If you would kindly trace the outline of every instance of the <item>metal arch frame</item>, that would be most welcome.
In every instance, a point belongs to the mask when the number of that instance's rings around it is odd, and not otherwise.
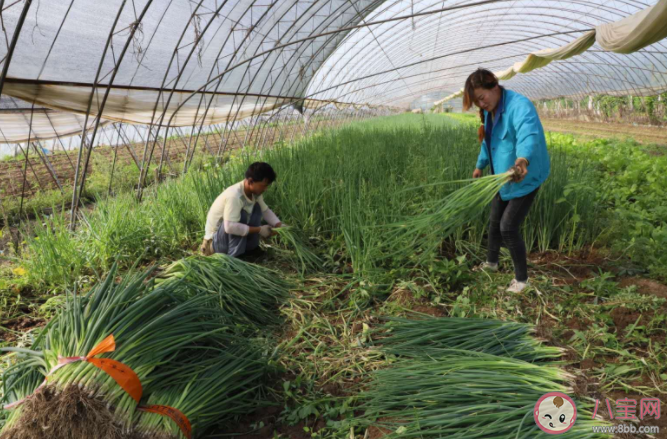
[[[215,77],[211,79],[192,93],[177,107],[176,111],[180,110],[185,103],[195,95],[207,89],[208,86],[234,69],[249,63],[254,60],[272,52],[283,49],[289,46],[302,43],[307,41],[316,39],[323,36],[345,32],[364,27],[381,24],[388,22],[403,20],[412,17],[408,16],[402,16],[374,22],[368,22],[363,25],[357,25],[339,29],[304,38],[291,41],[274,47],[268,50],[263,51],[244,60],[227,69]],[[443,9],[448,10],[460,9],[466,7],[470,7],[482,4],[493,3],[511,0],[487,0],[469,5],[464,5]],[[429,11],[418,15],[429,15],[443,11],[441,10],[437,11]]]
[[[203,38],[211,24],[213,23],[213,18],[205,27],[200,35],[197,40],[192,42],[192,48],[181,70],[173,81],[176,81],[175,84],[179,81],[182,75],[186,68],[190,58],[194,52],[199,41]],[[168,109],[168,105],[164,108],[160,118],[160,123],[158,127],[162,125],[165,116]],[[223,44],[219,53],[212,65],[212,70],[217,63],[219,59],[220,52],[225,48],[225,44]],[[151,159],[155,145],[154,143],[148,158],[146,169],[150,164]],[[226,1],[212,14],[214,19],[217,17],[218,13],[226,3]],[[254,4],[251,4],[242,15],[241,18],[250,11]],[[186,31],[195,15],[194,12],[184,30],[184,32]],[[175,91],[175,85],[169,95],[168,101],[169,103]],[[186,152],[186,158],[189,153],[189,146],[192,139],[192,134],[189,139],[188,148]],[[139,191],[139,200],[141,197],[141,189],[142,185],[141,180],[138,187]],[[165,147],[162,148],[163,154],[164,157],[166,146],[166,141],[167,135],[165,134]],[[233,33],[229,33],[225,42],[226,43],[228,41],[229,37]],[[161,172],[162,162],[162,158],[161,160],[159,170],[158,172]],[[178,45],[172,56],[175,56],[178,49]],[[167,133],[169,126],[166,126],[165,133]],[[154,111],[153,118],[155,117],[155,109]],[[156,133],[156,138],[155,142],[158,141]],[[193,125],[193,129],[196,124],[195,122]],[[202,96],[207,93],[203,93]],[[200,100],[200,106],[201,104],[201,98]]]
[[[354,55],[356,55],[356,59],[364,59],[364,66],[369,66],[368,57],[364,56],[360,56],[360,52],[358,52]],[[586,2],[571,2],[574,3],[581,4]],[[390,29],[395,33],[395,29],[394,28]],[[606,9],[613,10],[614,10],[614,8],[608,8]],[[423,23],[422,21],[421,27],[423,28]],[[566,17],[558,17],[561,18],[561,19]],[[570,12],[569,10],[566,12]],[[367,39],[370,40],[370,38]]]
[[[437,86],[424,90],[425,93],[441,90],[441,87]],[[526,84],[526,86],[529,90],[531,89],[535,90],[538,88],[533,84]],[[409,97],[410,95],[410,93],[406,93],[404,96]],[[402,96],[399,96],[399,98],[402,97]],[[556,73],[558,72],[554,72],[552,73]]]
[[[562,10],[566,12],[577,12],[579,11],[570,10],[562,8],[550,8],[552,7],[546,9],[550,10],[554,10],[558,9]],[[570,1],[570,3],[582,4],[586,4],[586,2],[576,1]],[[606,8],[608,9],[617,11],[620,15],[622,15],[622,11],[617,10],[613,8]],[[506,8],[502,6],[499,6],[499,7],[495,9],[502,10],[504,10],[508,8]],[[422,20],[420,27],[423,27],[424,24],[428,24],[428,22],[424,23]],[[489,12],[493,11],[493,8],[485,10],[485,12]],[[389,29],[395,33],[395,27],[397,26],[395,26]],[[472,14],[476,14],[480,11],[473,11]],[[440,21],[441,19],[437,20]],[[562,17],[565,18],[567,17]],[[572,20],[575,21],[577,20]]]
[[[125,7],[127,0],[122,0],[122,2],[106,43],[105,48],[101,57],[89,100],[81,137],[81,145],[79,151],[72,202],[70,225],[71,230],[74,230],[76,226],[76,215],[78,208],[79,196],[83,191],[85,184],[87,170],[95,139],[101,121],[101,117],[114,81],[129,46],[138,27],[154,0],[147,0],[141,13],[135,22],[130,25],[130,32],[121,52],[118,58],[114,63],[114,67],[111,72],[111,75],[102,100],[98,107],[98,114],[95,119],[95,123],[87,152],[79,191],[77,192],[76,185],[78,181],[78,175],[80,167],[80,162],[83,149],[87,135],[88,123],[88,119],[103,65],[106,59],[106,54],[111,44],[115,30],[121,15]]]
[[[335,39],[339,35],[327,35],[327,39],[320,46],[318,50],[315,54],[311,55],[310,62]],[[285,70],[287,66],[291,64],[292,58],[300,54],[299,49],[295,49],[291,56],[284,62],[282,67],[279,71],[278,75],[281,75]],[[237,96],[241,96],[241,101],[238,105],[238,109],[233,119],[237,119],[241,107],[245,101],[247,94],[240,94],[241,89],[240,85],[237,89]],[[266,58],[260,65],[260,67],[255,73],[247,86],[248,88],[252,86],[262,68],[266,62]],[[288,90],[288,93],[284,93],[284,87],[289,84],[284,82],[278,95],[289,95],[293,94],[293,90]],[[357,17],[361,17],[358,10],[355,9],[355,14],[349,19],[354,21]],[[269,78],[266,77],[260,89],[264,89]],[[292,70],[298,66],[294,63],[287,74],[289,76]],[[344,14],[348,10],[352,7],[346,7],[340,15]],[[319,25],[322,26],[328,26],[328,22],[324,22]],[[224,76],[222,76],[216,88],[220,85]],[[267,98],[259,108],[263,107],[268,99]],[[307,63],[299,68],[307,67]],[[293,25],[288,28],[288,33],[293,26]],[[368,6],[375,4],[371,1]],[[312,34],[318,29],[313,29]],[[262,45],[264,40],[262,40],[259,45]],[[253,128],[250,135],[252,137]],[[307,83],[304,89],[304,91],[307,87]]]
[[[421,72],[414,76],[422,75],[420,74],[426,74],[429,72]],[[631,66],[625,66],[625,68],[630,69],[631,69]],[[629,59],[632,60],[630,61],[636,64],[636,60],[635,62],[633,59]],[[340,94],[337,96],[345,96],[345,94]],[[514,56],[519,56],[524,54],[518,54]],[[559,63],[556,63],[552,65],[556,65]],[[618,67],[624,67],[622,66],[615,66]],[[368,87],[371,87],[372,89],[372,85]],[[331,87],[334,88],[336,87]],[[614,79],[613,77],[612,79]],[[354,100],[356,100],[355,98]],[[357,89],[358,91],[358,88]]]
[[[522,79],[525,81],[528,78],[530,78],[530,76],[526,75],[524,75]],[[618,80],[618,78],[612,77],[606,77],[607,79],[614,80]],[[442,85],[439,86],[434,88],[437,88],[442,89],[446,88]],[[371,88],[375,85],[378,85],[376,84],[372,84],[366,87],[367,88]],[[555,64],[553,68],[559,68],[559,64]],[[417,74],[414,76],[418,76],[425,73],[420,73],[422,74]],[[462,84],[463,83],[463,79],[461,79],[460,84]],[[626,66],[627,69],[631,70],[631,68]],[[555,93],[555,95],[559,95],[561,93]],[[354,90],[351,92],[349,93],[354,93]],[[424,92],[424,89],[420,91]],[[367,97],[363,98],[367,100]],[[613,67],[617,67],[619,66],[615,66]],[[582,63],[580,64],[585,64],[583,63]],[[609,63],[606,64],[609,65]],[[390,81],[389,81],[387,82],[392,82]]]
[[[262,20],[269,12],[274,5],[275,4],[271,4],[253,25],[251,16],[251,27],[247,29],[246,34],[239,44],[235,44],[236,48],[233,54],[231,55],[227,65],[229,65],[239,54],[239,50],[244,44],[244,42],[249,41],[253,31],[260,24]],[[193,131],[197,130],[193,152],[191,157],[194,157],[196,146],[198,142],[199,134],[203,126],[205,118],[215,97],[212,95],[209,102],[206,104],[204,113],[202,116],[202,121],[198,128],[196,122],[202,103],[205,99],[205,95],[201,94],[195,118],[195,124],[193,124]],[[209,80],[214,72],[214,70],[217,65],[223,50],[230,37],[234,37],[231,31],[221,48],[211,69],[208,75]],[[248,12],[252,10],[252,5],[250,5],[237,21],[234,27],[238,25],[243,17],[245,17]],[[183,173],[187,172],[187,170],[189,163],[188,156],[186,153],[186,158],[183,165]],[[237,98],[237,94],[233,94],[233,97],[231,107],[233,108]],[[215,94],[222,81],[222,77],[214,90]],[[259,42],[258,46],[261,46],[266,38],[266,34],[263,39]],[[285,10],[283,17],[290,12],[291,8]],[[277,19],[274,27],[280,25],[280,19]],[[292,7],[295,7],[297,3],[295,2]],[[237,93],[241,86],[240,83],[237,91]],[[167,129],[171,123],[170,119]],[[232,119],[236,120],[237,116]],[[239,111],[241,105],[239,103]],[[192,135],[189,139],[192,140]],[[238,110],[236,114],[238,115]]]
[[[243,18],[250,12],[251,18],[250,17],[251,27],[246,30],[246,34],[239,44],[234,44],[236,47],[234,51],[230,56],[230,63],[239,53],[239,51],[244,44],[249,38],[255,28],[259,25],[261,21],[271,9],[274,5],[273,3],[260,17],[253,25],[252,14],[252,8],[255,4],[251,3],[246,8],[234,24],[231,32],[227,36],[219,51],[208,75],[209,79],[218,65],[221,54],[230,38],[234,40],[234,33],[236,30],[234,28],[238,26]],[[193,133],[197,130],[197,134],[195,138],[195,143],[192,155],[193,158],[201,129],[196,127],[197,123],[196,120],[197,116],[195,116],[195,120],[192,127]],[[183,172],[187,172],[188,162],[189,148],[192,141],[192,134],[189,139],[188,150],[186,151],[186,155],[183,166]],[[205,93],[201,93],[196,115],[198,115],[203,101],[205,97]],[[211,103],[215,98],[215,90],[214,93],[211,97]],[[166,130],[168,130],[171,124],[171,119],[167,126]],[[235,94],[232,93],[234,103],[236,98]],[[206,112],[202,118],[202,126],[206,114]]]
[[[179,47],[197,12],[205,0],[199,0],[194,10],[184,27],[174,49],[170,60],[165,71],[161,86],[157,96],[155,104],[152,113],[150,127],[153,127],[158,106],[162,95],[162,91],[165,87],[170,70],[173,63],[178,54]],[[150,165],[150,157],[146,161],[151,136],[149,131],[145,143],[139,180],[137,188],[138,193],[137,196],[141,201],[142,191],[142,186]],[[173,87],[169,95],[169,102],[174,92],[177,83],[184,70],[185,65],[178,74]],[[187,58],[189,59],[196,48],[195,42]],[[159,133],[160,125],[158,122],[155,138],[156,143]],[[163,115],[161,119],[162,121],[169,105],[168,102],[164,107]],[[153,147],[150,154],[152,155],[154,147]],[[227,4],[225,0],[222,5]]]
[[[241,103],[239,105],[239,109],[236,114],[234,118],[236,120],[238,116],[238,112],[246,97],[247,97],[247,93],[243,95],[241,95],[237,93],[234,97],[232,105],[233,106],[238,96],[243,96]],[[223,79],[226,72],[222,72],[224,73],[220,75],[219,76],[218,84],[216,86],[216,91]],[[254,81],[257,75],[261,69],[261,67],[259,68],[251,80],[250,84],[246,87],[250,87]],[[289,13],[291,9],[297,6],[299,2],[294,2],[294,3],[291,8],[286,9],[285,14]],[[252,32],[248,32],[246,36],[241,42],[242,43],[238,46],[241,47],[246,39],[250,37],[251,33]],[[176,110],[170,119],[167,125],[167,129],[168,129],[177,111]],[[264,40],[268,37],[264,34],[264,38],[259,42],[258,47],[262,47],[261,46],[264,42]],[[268,30],[271,31],[274,27],[279,26],[281,20],[277,20],[273,27]],[[236,50],[234,54],[230,60],[230,64],[233,61],[234,57],[238,54],[238,50]],[[208,87],[207,86],[211,83],[215,81],[213,80],[209,80],[206,85],[204,89],[205,91]],[[293,23],[288,29],[288,33],[291,30],[295,23]],[[207,106],[206,112],[204,113],[204,117],[210,106],[210,102]],[[187,164],[187,160],[184,165],[184,172],[187,168],[186,169]],[[254,26],[256,26],[261,22],[261,18],[258,22],[256,22]],[[231,68],[234,68],[241,64],[245,63],[241,63]],[[297,51],[296,50],[292,56],[299,52]],[[253,56],[250,60],[253,58],[257,58],[257,56]],[[232,69],[228,67],[226,70],[230,70]],[[240,86],[236,89],[240,91]],[[267,14],[268,10],[264,12]],[[266,60],[261,64],[263,65]],[[322,5],[323,8],[326,5]],[[241,18],[246,15],[244,14]],[[200,106],[201,104],[201,99],[200,101]],[[247,73],[247,68],[246,71]],[[284,93],[279,93],[282,94]]]
[[[414,62],[400,66],[399,69],[403,69],[412,67],[439,59],[451,57],[457,55],[464,54],[473,51],[482,50],[490,48],[494,48],[521,43],[546,37],[571,33],[585,32],[585,30],[576,30],[578,31],[561,32],[549,34],[539,35],[523,38],[512,41],[508,41],[500,43],[492,44],[484,48],[458,50],[450,53],[439,55],[436,57]],[[361,78],[355,78],[331,88],[331,89],[377,76],[393,72],[395,69],[390,69],[370,74]]]
[[[11,62],[12,57],[17,44],[28,12],[32,3],[32,0],[26,0],[12,37],[12,40],[8,48],[7,54],[5,57],[2,70],[0,74],[0,93],[2,92],[7,75]],[[0,15],[4,4],[4,0],[0,0]]]
[[[238,104],[238,108],[233,118],[233,119],[237,119],[240,111],[240,109],[248,95],[248,93],[241,94],[241,83],[237,89],[237,93],[233,101],[233,106],[237,97],[241,96],[241,102]],[[300,54],[299,49],[295,49],[294,51],[287,61],[283,61],[283,65],[277,74],[280,75],[285,71],[286,66],[290,64],[292,59]],[[249,83],[246,87],[249,88],[253,85],[259,73],[267,60],[265,59],[256,71]],[[278,95],[290,95],[293,93],[290,89],[288,93],[284,93],[284,87],[289,83],[284,83]],[[317,53],[321,52],[330,42],[334,38],[329,38],[320,47]],[[289,34],[296,23],[292,23],[285,32],[285,34]],[[266,77],[261,87],[262,91],[270,77]],[[269,29],[271,32],[275,27],[280,25],[280,20],[278,20],[275,26]],[[325,21],[320,23],[320,27],[330,25]],[[265,36],[259,44],[261,47],[267,37]],[[250,139],[252,135],[256,127],[256,124],[250,132]],[[216,90],[222,82],[223,76],[216,86]],[[315,54],[313,54],[310,59],[311,63],[315,57]],[[259,108],[263,107],[268,99],[265,99],[263,105],[262,103]],[[296,67],[296,63],[291,67],[290,72]],[[326,7],[326,4],[322,4],[320,8]],[[316,31],[315,27],[311,33]],[[304,64],[301,68],[306,67]],[[206,110],[208,112],[208,105]],[[295,7],[296,3],[292,6]],[[349,7],[344,10],[350,9]],[[357,17],[356,15],[351,18]],[[295,32],[298,33],[299,29]],[[287,74],[289,77],[290,73]]]
[[[319,90],[311,95],[312,96],[341,86],[340,82],[339,84],[323,90]],[[430,58],[425,60],[423,61],[425,62],[432,62],[434,58]],[[527,55],[527,53],[521,51],[520,55],[523,56]],[[391,73],[395,69],[387,70],[386,73]],[[515,47],[519,47],[523,44],[516,44]],[[424,74],[430,72],[422,72],[418,74]],[[526,32],[525,30],[521,29],[520,28],[521,31]],[[380,74],[384,74],[385,72],[381,72]],[[452,56],[448,54],[447,54],[446,56]],[[349,80],[353,82],[356,80]],[[435,57],[435,59],[439,58],[440,57]],[[344,81],[343,84],[347,84]],[[365,78],[361,78],[362,80]],[[456,48],[458,47],[453,47]]]
[[[239,23],[241,18],[245,17],[248,11],[252,11],[252,7],[254,6],[254,3],[251,3],[246,9],[237,22],[235,26]],[[207,25],[197,40],[200,40],[205,34],[209,27],[212,22],[212,19]],[[165,108],[162,113],[161,117],[161,121],[160,125],[162,125],[168,107],[165,107]],[[165,132],[167,133],[173,119],[174,114],[170,119],[166,127]],[[248,32],[241,44],[250,36],[250,32]],[[253,25],[253,27],[258,25],[261,21],[261,19]],[[234,56],[239,53],[237,52],[240,47],[235,50],[233,57]],[[150,158],[152,155],[152,149],[151,152],[149,156],[148,164],[150,164]],[[215,66],[215,62],[216,64],[219,59],[219,55],[214,63],[214,68]],[[181,71],[176,79],[177,81],[182,73]],[[194,41],[196,42],[193,42],[193,50],[195,44],[196,46],[197,42],[198,41]],[[171,97],[172,96],[174,92],[172,89],[169,100]],[[187,164],[187,159],[184,165],[184,170],[185,172],[185,167]],[[184,64],[183,69],[185,69],[187,62]],[[263,16],[262,17],[269,11],[267,10]],[[221,49],[221,51],[224,47],[224,44]],[[201,100],[200,98],[200,102],[199,107],[201,104]],[[236,96],[234,96],[234,101],[236,98]],[[214,13],[214,17],[215,19],[215,15]],[[165,134],[165,138],[167,137]],[[194,130],[194,125],[193,128]],[[140,198],[140,193],[139,196]]]
[[[393,35],[395,40],[399,40],[397,44],[403,43],[403,40],[400,38],[401,34],[396,32],[396,28],[398,25],[388,28],[384,29],[383,33],[391,32]],[[354,54],[358,58],[364,58],[364,66],[371,68],[372,64],[368,63],[368,58],[365,56],[363,56],[361,50]],[[456,11],[456,13],[461,13],[465,16],[476,15],[478,11],[467,12],[469,11]],[[365,49],[371,51],[371,55],[373,53],[371,48],[366,44],[361,45],[363,51]],[[356,45],[366,42],[362,40],[354,44]],[[406,28],[405,30],[406,34],[408,32],[412,33],[412,31]],[[424,23],[421,23],[420,27],[424,28]],[[453,22],[450,18],[449,23]],[[390,44],[393,40],[389,40]],[[426,29],[428,29],[428,22],[427,25]],[[423,28],[421,33],[423,34]]]
[[[432,61],[430,59],[426,61]],[[340,85],[340,84],[339,83],[339,85]]]
[[[602,63],[603,65],[607,65],[614,68],[624,68],[630,71],[633,71],[637,69],[630,66],[617,65],[613,65],[609,63]],[[560,69],[572,63],[556,63],[550,68],[555,69]],[[522,75],[522,81],[528,81],[533,80],[529,73],[528,75]],[[631,87],[627,87],[624,89],[628,90],[632,87],[637,84],[628,83],[630,82],[626,80],[625,81]],[[579,61],[578,64],[584,65],[589,64],[595,64],[589,62],[583,61]],[[605,77],[606,79],[619,81],[619,78],[617,77]],[[459,83],[459,84],[463,84],[464,75]],[[441,89],[446,88],[442,85],[438,86],[440,87],[435,87]],[[374,85],[372,84],[367,87],[371,89]],[[414,76],[418,76],[425,73],[419,73]],[[582,88],[582,92],[586,93],[586,90]],[[556,92],[554,95],[559,95],[561,94]],[[543,84],[542,83],[542,87],[548,87]],[[639,89],[635,88],[635,92]],[[640,95],[640,92],[635,94]],[[354,89],[353,91],[350,93],[354,93]],[[542,70],[544,72],[546,71]]]
[[[258,21],[254,23],[252,27],[248,29],[246,35],[237,46],[234,51],[230,58],[230,63],[239,53],[239,49],[243,46],[244,42],[248,40],[251,34],[253,29],[258,26],[263,18],[269,11],[274,4],[272,4],[264,13]],[[224,45],[223,43],[217,57],[212,66],[209,76],[210,77],[220,58],[220,55],[225,47],[230,38],[233,38],[233,34],[234,30],[227,35]],[[241,20],[247,15],[249,11],[252,11],[252,7],[254,6],[254,2],[248,5],[234,25],[234,27],[238,26]],[[189,153],[189,146],[186,152],[186,160],[184,161],[184,165],[183,172],[186,172],[187,166],[188,161],[187,156]],[[169,132],[168,131],[171,125],[173,118],[173,114],[166,126],[165,132]],[[202,39],[208,28],[213,21],[212,19],[202,33],[199,39]],[[161,123],[163,122],[168,108],[166,106],[161,116]],[[201,105],[203,96],[203,92],[198,105],[197,114]],[[234,94],[233,103],[237,97]],[[214,98],[214,96],[211,97],[211,103]],[[193,131],[194,131],[196,123],[193,126]],[[192,139],[192,136],[190,136],[190,143]],[[150,165],[150,157],[148,163]],[[185,64],[182,68],[185,69]],[[176,113],[174,111],[174,116]],[[165,138],[167,137],[165,134]],[[139,193],[139,197],[141,196]],[[196,141],[195,146],[196,148]],[[251,21],[252,24],[252,18]],[[173,96],[173,90],[172,93]]]

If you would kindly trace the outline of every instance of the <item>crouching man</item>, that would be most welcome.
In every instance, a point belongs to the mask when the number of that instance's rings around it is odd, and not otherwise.
[[[256,256],[260,253],[259,244],[260,237],[267,238],[274,234],[272,228],[276,228],[282,225],[279,219],[264,202],[262,195],[276,179],[276,175],[269,163],[255,162],[246,171],[244,180],[229,187],[216,198],[208,213],[206,222],[204,239],[200,249],[203,254],[207,256],[216,253],[223,253],[233,257],[248,256]],[[260,225],[263,218],[269,225]]]

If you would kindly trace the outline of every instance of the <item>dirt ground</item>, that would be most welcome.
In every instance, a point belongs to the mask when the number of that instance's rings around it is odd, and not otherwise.
[[[597,138],[623,138],[630,137],[644,144],[654,144],[667,146],[667,129],[663,127],[608,123],[575,120],[553,119],[541,118],[545,131],[574,134],[590,139]]]

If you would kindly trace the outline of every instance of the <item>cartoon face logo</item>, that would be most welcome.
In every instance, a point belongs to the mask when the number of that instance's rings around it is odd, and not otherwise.
[[[541,430],[549,434],[561,434],[571,429],[574,425],[577,413],[575,404],[573,400],[565,394],[558,392],[552,392],[544,395],[537,402],[534,409],[534,418],[537,425]]]

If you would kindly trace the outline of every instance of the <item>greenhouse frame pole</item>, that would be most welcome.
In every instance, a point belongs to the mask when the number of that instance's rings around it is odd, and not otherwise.
[[[124,57],[138,27],[154,0],[148,0],[137,20],[130,25],[131,30],[123,48],[117,60],[114,64],[113,72],[109,80],[105,93],[98,110],[94,127],[86,157],[79,193],[77,194],[76,185],[74,189],[71,222],[71,229],[75,230],[75,219],[78,206],[78,197],[85,187],[85,178],[96,135],[101,121],[101,117],[114,81]],[[102,55],[91,94],[89,100],[86,118],[83,129],[82,144],[80,149],[79,160],[81,157],[81,153],[87,128],[87,121],[88,117],[95,93],[95,88],[99,78],[106,54],[114,35],[114,31],[127,1],[123,0],[109,35],[103,55]],[[80,169],[77,165],[77,171]],[[75,179],[75,186],[77,182]]]
[[[25,4],[22,11],[20,16],[9,47],[4,63],[2,71],[0,75],[0,93],[1,95],[4,85],[4,84],[15,48],[18,42],[19,37],[28,12],[32,3],[32,0],[25,0]],[[4,4],[4,0],[0,1],[0,11]]]
[[[84,146],[86,142],[88,121],[93,100],[95,93],[95,84],[98,80],[103,66],[107,51],[112,40],[116,26],[126,3],[126,0],[124,0],[120,6],[107,39],[105,47],[99,62],[95,80],[92,86],[81,134],[81,142],[78,153],[77,162],[73,187],[73,191],[70,221],[70,228],[73,232],[76,227],[76,216],[80,195],[77,190],[78,183]],[[93,144],[92,139],[88,147],[92,150]],[[84,170],[83,179],[85,179],[86,170]]]

